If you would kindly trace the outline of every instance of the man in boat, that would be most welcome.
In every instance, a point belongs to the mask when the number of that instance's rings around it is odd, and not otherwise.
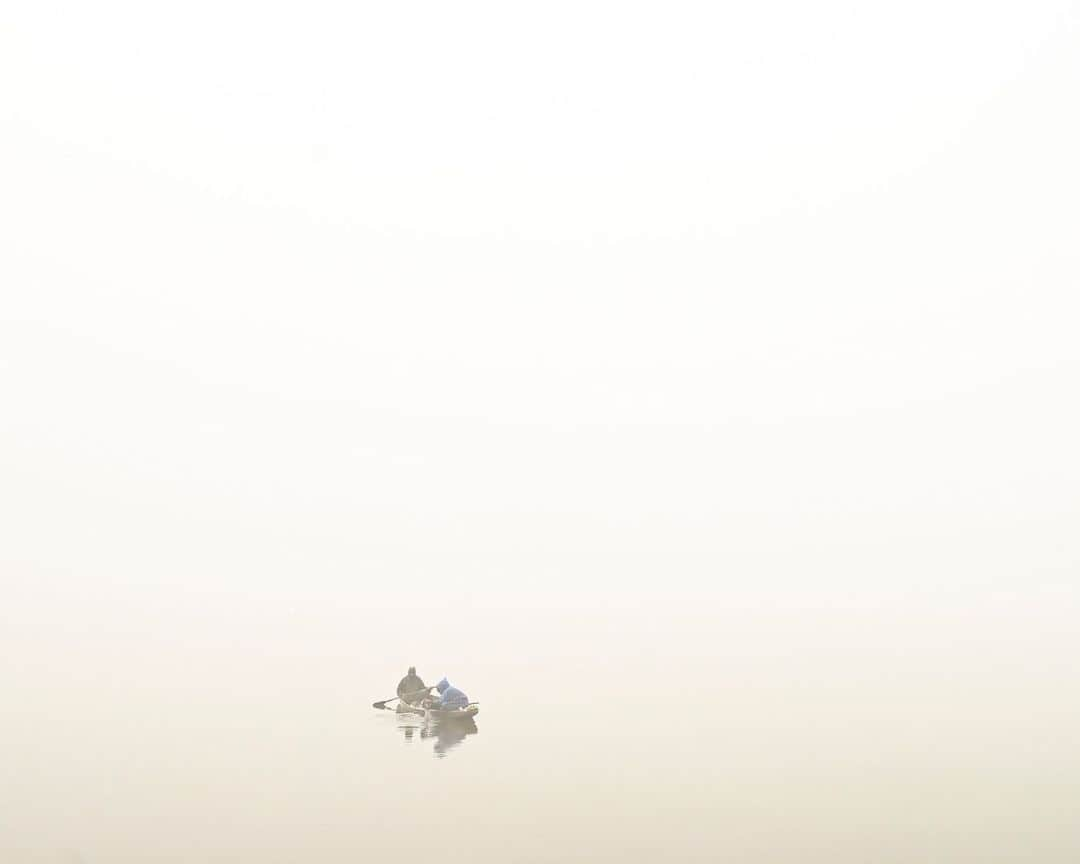
[[[400,699],[407,704],[418,704],[421,700],[431,688],[425,686],[424,682],[416,673],[415,667],[410,666],[406,676],[402,678],[397,687],[397,694]]]
[[[469,700],[465,693],[459,689],[450,685],[445,676],[435,687],[437,694],[432,694],[430,707],[442,709],[464,708],[468,706]]]

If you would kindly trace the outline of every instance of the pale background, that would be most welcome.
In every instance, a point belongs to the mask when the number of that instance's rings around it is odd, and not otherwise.
[[[1071,2],[370,4],[22,2],[0,12],[0,852],[3,862],[332,862],[440,852],[446,861],[1069,862],[1080,859],[1080,401],[1080,111],[1080,10]],[[446,673],[483,704],[478,731],[440,760],[369,703],[390,696],[409,662],[430,678]]]

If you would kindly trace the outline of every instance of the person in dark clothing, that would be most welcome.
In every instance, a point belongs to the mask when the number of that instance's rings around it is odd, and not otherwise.
[[[400,681],[397,687],[397,695],[405,702],[409,704],[417,704],[430,688],[427,688],[422,680],[416,673],[415,667],[409,667],[407,675]]]

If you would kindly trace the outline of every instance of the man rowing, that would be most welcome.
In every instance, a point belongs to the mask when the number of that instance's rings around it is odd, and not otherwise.
[[[416,673],[416,667],[410,666],[406,675],[397,686],[397,694],[403,703],[413,705],[418,704],[431,688],[426,686],[423,681]]]

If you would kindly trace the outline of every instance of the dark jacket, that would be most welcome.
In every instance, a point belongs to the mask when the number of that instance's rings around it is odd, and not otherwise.
[[[416,691],[425,691],[425,685],[421,678],[415,674],[410,674],[403,678],[399,683],[397,687],[397,695],[400,697],[409,694],[415,694],[410,697],[410,701],[418,701],[425,693]]]

